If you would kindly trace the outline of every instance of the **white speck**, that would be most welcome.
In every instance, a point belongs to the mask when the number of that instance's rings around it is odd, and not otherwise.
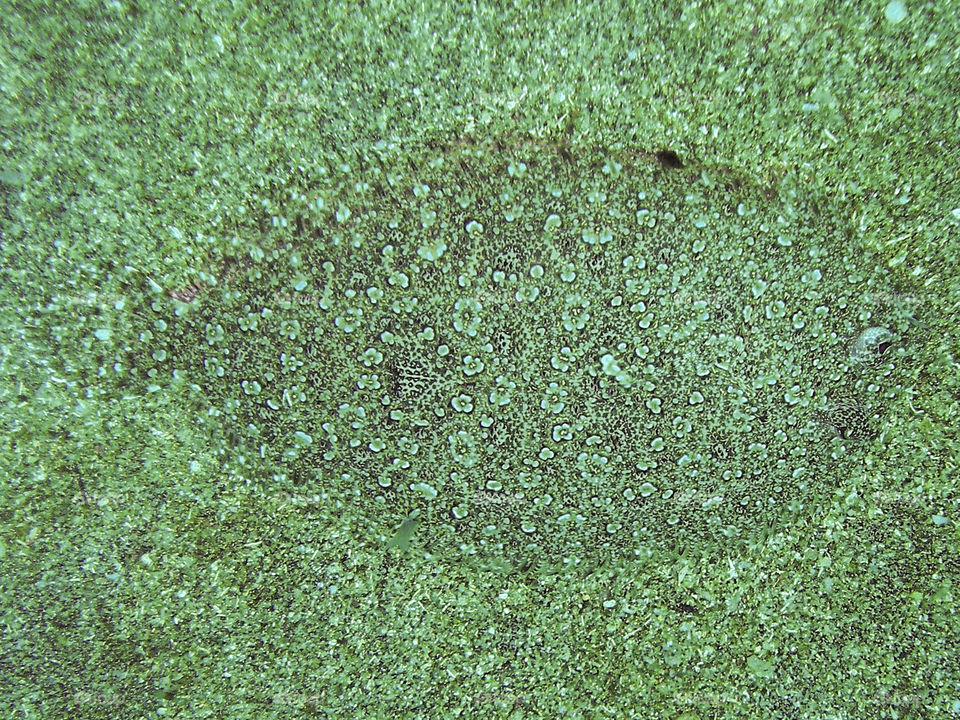
[[[907,10],[904,4],[898,0],[894,0],[885,7],[885,15],[888,21],[894,24],[898,24],[906,18],[907,14]]]

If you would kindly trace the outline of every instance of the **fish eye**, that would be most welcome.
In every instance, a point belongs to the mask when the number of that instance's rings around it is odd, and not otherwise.
[[[678,155],[674,151],[668,150],[662,150],[655,153],[655,157],[662,166],[667,169],[678,169],[683,167],[683,164]]]

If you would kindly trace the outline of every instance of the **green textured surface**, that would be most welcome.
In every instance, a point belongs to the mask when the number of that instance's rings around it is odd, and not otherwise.
[[[9,9],[2,61],[2,455],[0,704],[11,717],[341,717],[934,718],[960,715],[957,612],[958,233],[960,201],[953,145],[960,134],[954,59],[960,26],[954,4],[889,3],[855,9],[722,3],[681,9],[519,9],[315,6],[75,4],[58,13],[33,3]]]

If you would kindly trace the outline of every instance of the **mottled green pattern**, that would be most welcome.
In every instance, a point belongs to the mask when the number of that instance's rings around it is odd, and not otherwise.
[[[27,1],[5,7],[0,64],[0,568],[0,706],[13,718],[563,717],[568,718],[940,718],[960,715],[957,612],[960,303],[957,39],[960,17],[951,3],[687,3],[682,5],[415,3],[80,2],[61,6]]]
[[[701,168],[670,173],[649,162],[620,163],[615,155],[564,160],[555,149],[532,146],[509,151],[455,146],[405,170],[388,150],[373,154],[361,173],[344,164],[332,176],[359,178],[363,188],[316,194],[306,209],[295,202],[278,210],[281,224],[296,228],[289,241],[248,251],[234,277],[186,307],[162,332],[148,332],[142,341],[167,374],[179,368],[211,403],[198,412],[229,439],[228,471],[270,498],[280,492],[348,499],[375,537],[416,507],[424,510],[424,543],[444,558],[464,553],[529,565],[621,559],[710,540],[728,551],[743,547],[733,538],[788,525],[810,500],[823,502],[854,469],[864,447],[829,443],[825,425],[857,440],[866,437],[826,412],[839,393],[874,425],[883,424],[888,405],[905,399],[902,368],[921,336],[915,329],[868,367],[847,348],[864,344],[863,323],[895,320],[875,298],[894,291],[875,255],[847,239],[842,215],[825,224],[800,197],[790,208]]]

